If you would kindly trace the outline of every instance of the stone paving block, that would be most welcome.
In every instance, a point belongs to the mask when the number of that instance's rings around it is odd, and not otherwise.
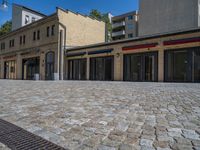
[[[182,129],[180,128],[168,128],[167,130],[170,132],[182,133]]]
[[[106,146],[102,145],[101,145],[96,149],[101,150],[117,150],[117,148],[113,147]]]
[[[199,148],[199,135],[200,131],[199,127],[200,123],[199,119],[200,113],[200,84],[154,83],[105,82],[89,81],[66,81],[44,82],[0,80],[0,117],[45,138],[66,148],[77,150],[80,149],[101,149],[109,150],[128,149],[131,147],[136,150],[147,149],[160,149],[167,150],[171,147],[184,149]]]
[[[157,149],[155,150],[173,150],[170,148],[163,148],[157,147]]]
[[[175,150],[193,150],[193,147],[192,146],[182,145],[176,144],[172,146],[172,149]]]
[[[141,146],[141,150],[155,150],[155,148],[154,147],[146,146]]]
[[[142,139],[141,138],[140,143],[141,146],[152,147],[153,143],[153,140],[146,139]]]
[[[200,147],[200,140],[192,140],[192,144],[197,147]]]
[[[154,141],[153,146],[154,144],[154,147],[164,148],[168,148],[170,146],[168,144],[170,143],[166,141]]]
[[[181,145],[189,145],[187,146],[191,145],[192,147],[192,143],[191,140],[184,138],[176,138],[178,137],[174,138],[177,143]]]
[[[134,146],[126,144],[121,144],[119,148],[119,150],[133,150],[134,148]]]
[[[168,132],[168,135],[171,137],[182,137],[182,134],[178,132]]]
[[[116,141],[108,139],[105,139],[102,143],[102,144],[107,146],[110,147],[120,147],[118,146],[122,143],[120,141]]]
[[[0,150],[12,150],[10,149],[6,146],[4,144],[0,143]]]
[[[200,140],[200,138],[199,134],[196,133],[195,130],[190,130],[184,129],[183,131],[183,135],[184,137],[189,139]]]
[[[200,150],[200,147],[194,147],[194,150]]]

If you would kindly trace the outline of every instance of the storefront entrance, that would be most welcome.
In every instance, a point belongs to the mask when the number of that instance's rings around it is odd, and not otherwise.
[[[36,58],[23,59],[22,64],[23,67],[21,68],[23,69],[22,72],[22,79],[25,80],[33,80],[35,79],[35,75],[40,73],[39,72],[40,61],[39,57],[34,57]]]
[[[97,58],[91,58],[90,61],[90,80],[97,80],[110,81],[114,80],[114,58],[112,57],[99,57]]]
[[[124,55],[124,80],[127,81],[157,81],[158,79],[158,56],[157,52],[153,52],[149,53],[144,53],[130,54]]]
[[[16,61],[14,60],[10,60],[12,61],[6,61],[4,64],[4,79],[16,79]]]
[[[45,76],[46,76],[45,79],[48,80],[54,80],[54,68],[55,56],[54,52],[48,52],[46,55],[46,61]]]
[[[166,51],[165,53],[165,81],[172,82],[200,82],[200,48],[191,48],[187,49],[174,50]]]
[[[68,63],[68,79],[71,80],[86,80],[86,69],[87,63],[86,65],[87,60],[85,59],[77,59],[75,60],[69,60]]]

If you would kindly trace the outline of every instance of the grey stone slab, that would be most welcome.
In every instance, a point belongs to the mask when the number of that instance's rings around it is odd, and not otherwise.
[[[169,145],[184,148],[183,145],[187,145],[190,148],[188,140],[192,142],[193,146],[199,148],[199,119],[200,115],[199,111],[200,105],[200,84],[154,83],[108,82],[88,81],[46,81],[48,82],[40,81],[36,82],[32,81],[22,81],[0,80],[0,117],[17,125],[31,132],[47,139],[66,148],[78,150],[79,149],[107,149],[114,150],[131,148],[135,150],[148,149],[155,149],[164,148]],[[156,145],[154,141],[159,141]]]

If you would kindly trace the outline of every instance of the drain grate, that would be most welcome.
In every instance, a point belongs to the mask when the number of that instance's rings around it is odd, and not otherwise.
[[[15,125],[1,119],[0,120],[0,143],[2,143],[8,147],[13,150],[65,150],[65,149],[55,144],[44,139],[29,132]]]

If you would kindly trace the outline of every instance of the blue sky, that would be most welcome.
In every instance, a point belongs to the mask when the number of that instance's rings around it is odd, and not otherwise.
[[[87,14],[89,13],[91,9],[97,9],[101,12],[103,13],[110,12],[114,15],[118,15],[129,11],[138,10],[138,0],[8,0],[9,2],[9,10],[5,11],[0,10],[0,25],[6,21],[7,20],[11,19],[12,13],[11,5],[14,3],[20,4],[35,10],[40,11],[40,12],[48,15],[54,13],[55,11],[56,6],[61,7],[65,9],[69,9],[80,13]],[[0,0],[1,3],[2,0]]]

